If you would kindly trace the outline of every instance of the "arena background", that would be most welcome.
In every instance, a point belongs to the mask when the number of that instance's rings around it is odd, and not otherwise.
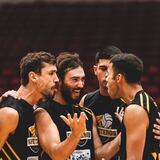
[[[57,55],[58,52],[65,51],[71,51],[78,52],[84,62],[87,80],[86,81],[85,92],[92,91],[98,87],[96,78],[93,74],[92,66],[94,63],[94,57],[97,50],[108,45],[114,45],[118,47],[123,51],[133,53],[143,59],[145,66],[145,72],[142,80],[144,88],[149,93],[155,98],[157,102],[160,102],[160,0],[150,0],[0,0],[0,94],[1,94],[10,89],[17,89],[20,84],[19,81],[19,60],[27,53],[33,51],[38,51],[43,50],[51,52]]]

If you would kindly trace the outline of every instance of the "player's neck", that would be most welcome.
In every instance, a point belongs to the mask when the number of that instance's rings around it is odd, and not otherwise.
[[[21,85],[17,92],[17,95],[18,99],[22,99],[29,103],[31,105],[33,105],[37,103],[42,97],[42,96],[40,93],[39,94],[35,88],[27,86],[23,86]]]
[[[67,103],[63,97],[60,91],[58,90],[55,94],[53,100],[61,104],[62,105],[67,105]]]
[[[98,89],[100,90],[100,94],[103,96],[109,96],[107,88],[101,87]]]
[[[125,88],[122,94],[124,96],[122,97],[127,104],[128,104],[133,101],[133,100],[135,97],[135,96],[137,93],[138,92],[141,90],[142,90],[142,86],[138,84],[133,84],[135,85],[129,85],[126,87]]]

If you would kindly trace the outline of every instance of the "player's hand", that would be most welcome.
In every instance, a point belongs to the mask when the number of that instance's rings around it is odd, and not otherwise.
[[[157,118],[156,121],[158,123],[154,124],[154,128],[153,131],[155,134],[154,138],[160,140],[160,118]]]
[[[15,93],[18,93],[14,90],[10,90],[6,92],[0,97],[0,103],[3,99],[4,98],[5,98],[9,96],[11,96],[15,98],[17,98],[17,94]]]
[[[78,119],[77,114],[78,113],[74,113],[73,119],[70,114],[67,114],[67,117],[66,117],[62,115],[60,116],[67,125],[71,128],[72,132],[75,137],[80,138],[86,129],[86,114],[83,112],[82,111]]]
[[[116,116],[121,123],[122,123],[123,118],[124,114],[124,110],[123,106],[120,110],[120,107],[117,107],[117,109],[115,113]]]

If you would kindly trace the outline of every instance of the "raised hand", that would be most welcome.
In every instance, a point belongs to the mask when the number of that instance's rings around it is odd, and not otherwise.
[[[11,96],[15,98],[17,98],[17,94],[15,93],[18,93],[14,90],[10,90],[6,92],[0,97],[0,103],[3,99],[4,98],[5,98],[9,96]]]
[[[81,113],[78,119],[77,114],[78,113],[74,113],[73,119],[70,114],[67,114],[67,117],[66,117],[62,115],[60,116],[67,125],[71,128],[72,132],[73,135],[78,138],[82,136],[82,135],[86,129],[86,116],[84,112],[81,112]]]
[[[115,113],[116,117],[118,118],[121,123],[124,115],[124,110],[123,106],[120,110],[120,107],[117,107],[117,109]]]

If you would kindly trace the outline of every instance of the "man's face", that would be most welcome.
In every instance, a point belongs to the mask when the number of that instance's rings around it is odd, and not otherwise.
[[[99,82],[99,86],[104,89],[106,89],[106,75],[109,63],[109,60],[105,59],[99,59],[99,63],[98,61],[97,65],[94,66],[94,70],[95,74],[96,75]]]
[[[57,88],[57,83],[58,85],[59,80],[56,73],[57,71],[57,70],[56,66],[52,64],[44,63],[44,67],[41,69],[41,73],[42,74],[38,75],[37,86],[37,91],[38,91],[44,96],[54,96],[55,92]]]
[[[79,100],[81,93],[82,90],[84,86],[85,80],[85,75],[84,71],[82,67],[77,67],[79,68],[76,68],[67,72],[64,77],[64,79],[61,85],[61,89],[62,95],[67,103],[75,103]]]
[[[120,98],[118,95],[119,93],[119,88],[120,90],[118,83],[117,82],[117,78],[115,74],[114,75],[114,71],[112,67],[112,63],[110,63],[108,67],[108,72],[106,73],[106,77],[107,85],[106,85],[108,89],[108,92],[111,98],[113,99]]]

